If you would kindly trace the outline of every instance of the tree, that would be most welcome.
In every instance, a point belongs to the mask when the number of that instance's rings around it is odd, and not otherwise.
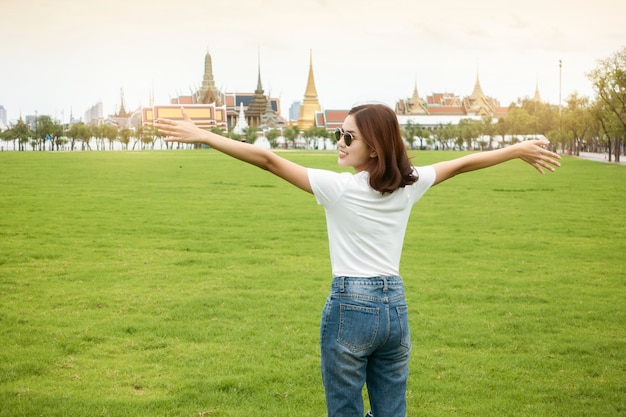
[[[330,134],[326,128],[317,126],[313,126],[303,132],[303,137],[307,139],[311,148],[313,142],[318,138],[326,139],[330,137]]]
[[[526,136],[535,132],[534,128],[536,124],[533,118],[525,108],[514,105],[511,105],[504,120],[505,126],[507,126],[508,134],[512,135],[511,143],[514,143],[520,141],[520,137]]]
[[[244,128],[244,133],[246,142],[252,144],[257,140],[258,136],[258,128],[254,126],[249,126],[246,128]]]
[[[24,145],[28,140],[31,136],[30,126],[24,122],[22,118],[20,118],[15,126],[12,128],[14,137],[18,142],[18,148],[20,151],[24,151]]]
[[[599,147],[603,147],[603,152],[608,150],[608,161],[611,162],[615,142],[619,140],[620,135],[623,134],[623,129],[615,113],[608,109],[606,104],[603,100],[599,100],[594,103],[591,110],[592,116],[599,128],[598,137],[598,143]],[[615,160],[619,162],[619,151],[615,159]]]
[[[104,149],[104,125],[102,124],[97,124],[99,125],[94,125],[90,126],[91,133],[92,133],[91,137],[95,138],[96,146],[96,150]],[[87,146],[89,147],[89,145],[87,142]]]
[[[81,122],[72,125],[66,133],[67,136],[70,140],[70,149],[73,150],[76,143],[77,142],[87,143],[87,146],[89,146],[88,143],[91,136],[91,131],[88,126]]]
[[[152,125],[145,125],[137,128],[137,135],[142,145],[142,149],[145,149],[147,145],[152,149],[154,149],[154,144],[156,141],[157,137],[162,137],[158,133],[157,129]]]
[[[615,161],[619,163],[622,145],[626,134],[626,46],[622,50],[618,51],[608,58],[599,61],[598,66],[586,75],[591,80],[594,91],[598,98],[598,100],[603,102],[607,110],[614,115],[620,131],[615,132],[616,136],[614,141]]]
[[[458,125],[453,125],[451,122],[446,124],[439,124],[435,130],[435,134],[443,149],[449,149],[453,148],[456,139],[459,135]]]
[[[109,150],[113,150],[113,144],[115,140],[117,140],[119,134],[119,130],[118,127],[111,125],[106,124],[102,126],[102,128],[101,133],[103,138],[108,140],[109,142]]]
[[[45,150],[46,142],[49,142],[51,150],[54,150],[54,146],[57,145],[58,150],[58,142],[63,134],[63,128],[61,124],[51,118],[51,116],[45,115],[40,115],[35,122],[35,143],[39,150]]]
[[[301,132],[299,130],[296,124],[288,127],[283,130],[283,135],[288,142],[291,141],[293,146],[295,147],[295,140]],[[288,147],[288,143],[285,143],[286,147]]]
[[[409,144],[409,146],[412,150],[414,148],[414,144],[419,134],[419,130],[421,130],[419,124],[415,124],[410,120],[408,120],[402,133],[404,137]]]
[[[280,135],[280,131],[278,129],[274,128],[267,132],[265,136],[269,143],[271,148],[276,148],[277,146],[277,139]]]
[[[481,119],[480,131],[481,135],[477,143],[480,147],[481,150],[488,149],[492,149],[493,136],[495,133],[495,126],[493,123],[493,118],[489,115],[484,115]]]
[[[424,149],[424,140],[430,138],[431,132],[427,129],[418,124],[413,124],[412,120],[408,120],[404,129],[402,133],[405,138],[409,144],[410,148],[413,150],[415,141],[418,140],[420,141],[419,149]]]
[[[27,141],[30,136],[30,129],[28,125],[20,118],[17,123],[2,133],[2,139],[8,142],[13,142],[13,149],[16,150],[16,140],[17,142],[17,148],[19,151],[23,151],[23,144],[27,142]]]
[[[128,128],[122,128],[119,133],[119,140],[125,150],[128,150],[128,145],[133,134],[133,130]]]
[[[459,138],[460,140],[459,145],[463,146],[462,145],[464,141],[468,150],[472,150],[474,147],[474,142],[480,135],[481,128],[482,126],[482,122],[477,120],[464,118],[459,121],[459,128],[460,132]]]
[[[585,139],[586,139],[589,128],[592,123],[590,120],[591,114],[589,107],[589,99],[578,95],[577,93],[573,93],[568,98],[566,102],[567,104],[563,113],[563,129],[567,134],[566,138],[570,153],[578,156]]]

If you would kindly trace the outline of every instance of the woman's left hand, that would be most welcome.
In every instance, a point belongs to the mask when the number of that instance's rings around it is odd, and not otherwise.
[[[529,140],[518,143],[513,146],[518,148],[519,158],[534,167],[539,173],[544,174],[545,173],[544,169],[554,172],[560,165],[560,155],[545,148],[550,142],[544,139],[539,140]]]

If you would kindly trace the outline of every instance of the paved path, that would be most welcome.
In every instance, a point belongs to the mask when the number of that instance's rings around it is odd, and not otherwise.
[[[599,162],[603,162],[607,163],[608,161],[608,154],[597,153],[585,152],[580,152],[580,158],[591,160]],[[620,157],[620,164],[622,165],[626,165],[626,158],[623,154]],[[615,163],[614,160],[614,155],[612,155],[612,159],[611,163]]]

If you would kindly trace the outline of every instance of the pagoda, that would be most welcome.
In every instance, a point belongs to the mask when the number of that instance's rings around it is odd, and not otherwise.
[[[272,102],[270,98],[271,94],[268,94],[267,105],[264,113],[261,117],[261,126],[269,128],[275,128],[282,124],[278,116],[274,110],[272,106]]]
[[[212,68],[212,59],[210,54],[207,50],[205,57],[205,64],[203,80],[200,89],[196,93],[196,98],[195,102],[199,104],[210,104],[215,103],[216,106],[221,106],[221,95],[215,84]]]
[[[247,119],[250,126],[256,127],[260,126],[261,122],[261,118],[265,113],[267,106],[267,99],[264,93],[261,82],[260,63],[260,58],[259,56],[258,72],[258,76],[257,87],[247,109],[246,114]]]
[[[121,118],[126,118],[130,116],[130,114],[126,111],[124,103],[124,95],[123,88],[121,88],[120,91],[120,101],[121,103],[119,111],[114,115],[114,117]]]
[[[314,79],[312,61],[312,50],[310,53],[310,63],[308,80],[303,101],[300,108],[300,112],[297,124],[298,128],[302,131],[315,126],[315,117],[316,113],[321,111],[321,107],[318,100]]]
[[[233,129],[233,133],[237,134],[238,135],[244,135],[248,126],[245,115],[243,105],[243,103],[240,104],[239,116],[236,124],[234,128]]]

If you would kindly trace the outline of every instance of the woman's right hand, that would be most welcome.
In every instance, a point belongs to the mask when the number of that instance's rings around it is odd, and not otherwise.
[[[164,140],[168,142],[195,143],[203,143],[207,132],[196,126],[184,109],[181,106],[181,111],[183,118],[182,120],[176,120],[159,118],[154,121],[154,127],[162,134],[166,136]]]

